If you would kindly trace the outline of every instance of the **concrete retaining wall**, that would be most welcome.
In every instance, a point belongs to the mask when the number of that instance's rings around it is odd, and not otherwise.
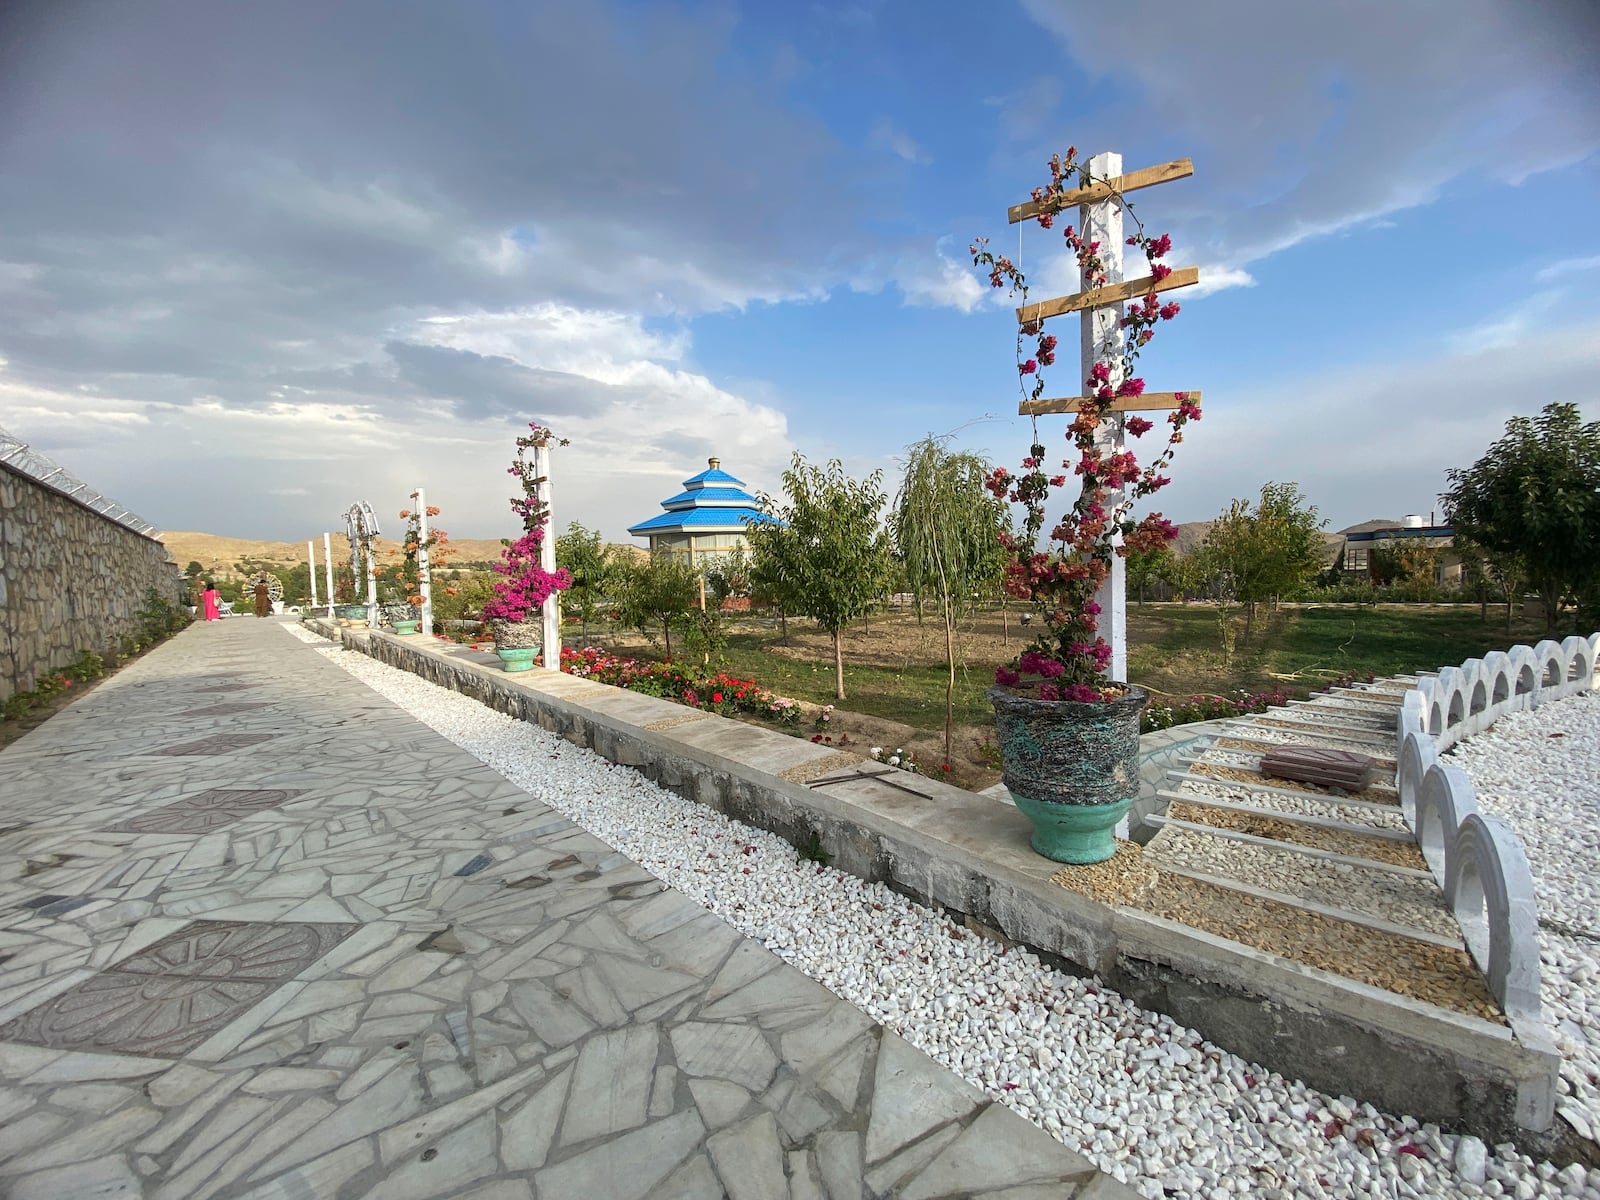
[[[98,513],[32,477],[0,464],[0,701],[32,688],[36,679],[70,664],[85,649],[105,654],[139,631],[137,615],[150,588],[175,603],[181,601],[180,572],[162,543]]]
[[[1560,1154],[1566,1127],[1552,1123],[1557,1058],[1550,1047],[1525,1044],[1506,1028],[1342,979],[1127,908],[1106,906],[1048,882],[1056,866],[1028,849],[1029,823],[1013,806],[915,775],[916,796],[873,779],[853,779],[822,789],[791,781],[839,775],[822,767],[832,751],[803,740],[715,716],[684,723],[685,708],[561,674],[538,671],[506,676],[489,657],[312,621],[310,626],[372,656],[560,735],[695,801],[802,846],[819,845],[831,855],[831,866],[955,914],[971,928],[1021,944],[1068,970],[1094,974],[1142,1006],[1167,1013],[1230,1051],[1327,1091],[1496,1140],[1515,1137],[1524,1151]]]

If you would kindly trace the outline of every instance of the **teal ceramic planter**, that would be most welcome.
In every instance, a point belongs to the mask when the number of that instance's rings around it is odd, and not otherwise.
[[[419,628],[420,620],[399,620],[392,623],[395,634],[400,635],[413,635],[417,633]]]
[[[986,693],[995,709],[1004,783],[1017,806],[1036,827],[1029,844],[1040,854],[1055,861],[1080,864],[1104,861],[1115,853],[1114,829],[1138,794],[1139,713],[1150,698],[1145,690],[1131,687],[1126,695],[1105,703],[1038,700],[995,688]]]
[[[1037,853],[1053,861],[1070,864],[1089,864],[1103,861],[1113,856],[1116,847],[1115,828],[1132,805],[1132,798],[1109,803],[1093,804],[1069,804],[1038,802],[1014,792],[1013,799],[1018,809],[1028,816],[1035,828],[1029,843]]]
[[[528,648],[497,648],[495,652],[502,661],[505,672],[512,673],[526,671],[533,667],[533,661],[539,650],[538,646]]]

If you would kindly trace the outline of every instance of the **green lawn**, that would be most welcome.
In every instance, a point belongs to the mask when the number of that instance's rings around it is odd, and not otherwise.
[[[1502,608],[1491,607],[1486,623],[1475,606],[1287,606],[1275,614],[1261,614],[1248,644],[1240,633],[1231,661],[1223,655],[1216,611],[1201,605],[1154,604],[1129,607],[1130,679],[1160,695],[1181,696],[1278,689],[1312,691],[1341,675],[1385,675],[1436,669],[1521,642],[1533,643],[1545,636],[1542,625],[1519,617],[1508,640]],[[942,728],[945,678],[941,641],[928,626],[919,630],[908,613],[880,615],[846,634],[846,709],[926,730]],[[744,620],[736,624],[720,668],[733,675],[752,679],[774,692],[819,705],[834,702],[831,646],[809,621],[790,621],[790,642],[782,644],[776,621]],[[994,667],[1014,656],[1022,646],[1012,613],[1009,643],[1002,643],[999,615],[981,612],[963,632],[967,663],[958,669],[956,723],[983,726],[993,720],[984,692],[991,685]],[[633,637],[621,649],[637,657],[660,657]],[[612,642],[619,632],[607,629],[603,641]]]

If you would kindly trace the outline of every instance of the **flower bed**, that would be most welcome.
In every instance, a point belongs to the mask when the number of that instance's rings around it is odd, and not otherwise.
[[[779,697],[750,680],[739,679],[722,672],[708,673],[690,664],[669,661],[650,662],[631,659],[594,648],[571,649],[564,647],[561,652],[561,671],[577,676],[673,701],[720,715],[753,715],[785,724],[798,724],[801,708],[795,700]]]

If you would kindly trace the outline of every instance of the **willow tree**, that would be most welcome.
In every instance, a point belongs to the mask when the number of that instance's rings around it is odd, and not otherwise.
[[[905,472],[891,519],[892,534],[909,584],[921,606],[930,602],[938,612],[944,631],[947,666],[944,762],[952,757],[956,668],[955,632],[958,619],[970,610],[975,597],[1002,574],[1005,558],[997,536],[1007,523],[1006,508],[985,489],[988,465],[974,453],[950,451],[946,439],[930,435],[908,447]]]
[[[858,482],[845,475],[839,460],[830,460],[824,468],[810,464],[797,452],[783,477],[788,504],[778,505],[770,496],[762,496],[763,509],[772,521],[747,524],[747,536],[758,571],[764,578],[775,577],[780,593],[796,612],[814,618],[833,639],[837,700],[845,699],[841,631],[882,595],[889,576],[889,547],[878,517],[885,500],[878,471]]]

